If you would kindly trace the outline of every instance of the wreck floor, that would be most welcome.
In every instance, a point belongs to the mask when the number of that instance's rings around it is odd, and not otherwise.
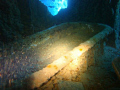
[[[113,59],[117,57],[118,56],[120,56],[120,51],[117,51],[116,49],[109,47],[105,47],[104,52],[105,53],[102,57],[97,60],[96,61],[96,65],[94,66],[89,67],[88,70],[89,71],[87,71],[81,75],[81,82],[82,82],[85,89],[86,90],[120,90],[120,82],[112,66],[112,63]]]
[[[102,56],[97,60],[96,59],[96,64],[94,66],[90,66],[87,71],[81,74],[82,73],[78,73],[78,77],[77,75],[76,79],[74,79],[74,82],[81,82],[83,85],[85,90],[120,90],[120,81],[117,76],[112,66],[112,63],[113,59],[117,57],[118,56],[120,56],[120,51],[117,50],[113,48],[106,46],[104,49],[104,55]]]

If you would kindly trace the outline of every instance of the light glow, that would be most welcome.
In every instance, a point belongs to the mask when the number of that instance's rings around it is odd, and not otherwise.
[[[72,58],[76,59],[77,58],[82,54],[82,51],[78,50],[80,49],[76,49],[71,52],[72,54]]]
[[[67,8],[68,4],[67,6],[67,0],[40,0],[46,7],[47,5],[48,10],[53,16],[57,15],[60,10],[63,9]]]

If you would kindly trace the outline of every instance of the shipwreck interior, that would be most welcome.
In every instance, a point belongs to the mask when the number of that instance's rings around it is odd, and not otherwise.
[[[0,90],[120,90],[120,0],[45,0],[8,0],[0,0]]]

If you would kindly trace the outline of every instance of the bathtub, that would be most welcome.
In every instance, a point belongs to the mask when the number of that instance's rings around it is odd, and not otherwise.
[[[6,66],[5,72],[9,71],[13,72],[11,76],[12,77],[8,77],[6,76],[8,75],[4,74],[8,79],[5,79],[4,78],[0,81],[6,84],[7,84],[6,88],[13,88],[18,89],[16,88],[29,89],[40,88],[44,86],[45,87],[49,87],[49,83],[54,84],[56,80],[65,80],[72,81],[73,77],[77,77],[77,72],[85,72],[91,65],[95,65],[97,62],[97,58],[104,54],[104,46],[107,45],[113,46],[115,45],[114,41],[114,32],[112,28],[106,25],[97,23],[74,22],[73,22],[67,22],[69,23],[65,23],[58,25],[52,27],[37,33],[33,35],[29,36],[24,39],[17,42],[14,42],[11,47],[13,47],[12,50],[10,49],[7,50],[13,53],[7,54],[8,59],[10,56],[12,57],[12,61],[13,63],[8,62],[7,66],[5,63],[9,60],[5,57],[4,59],[5,59],[4,63]],[[10,64],[12,68],[11,70],[7,70],[7,67],[9,67],[9,64],[10,63]],[[17,70],[19,72],[14,72]],[[8,83],[6,83],[7,81],[8,80]],[[4,80],[6,81],[5,83]]]

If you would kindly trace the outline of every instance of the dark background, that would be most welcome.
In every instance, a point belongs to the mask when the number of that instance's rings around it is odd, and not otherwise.
[[[66,9],[62,9],[56,16],[52,16],[48,11],[46,6],[45,6],[38,0],[0,0],[0,43],[7,43],[24,38],[29,35],[31,35],[35,33],[46,29],[54,25],[57,25],[61,23],[68,22],[86,22],[97,23],[101,23],[106,24],[112,27],[114,26],[115,14],[116,7],[118,0],[68,0],[68,8]]]

